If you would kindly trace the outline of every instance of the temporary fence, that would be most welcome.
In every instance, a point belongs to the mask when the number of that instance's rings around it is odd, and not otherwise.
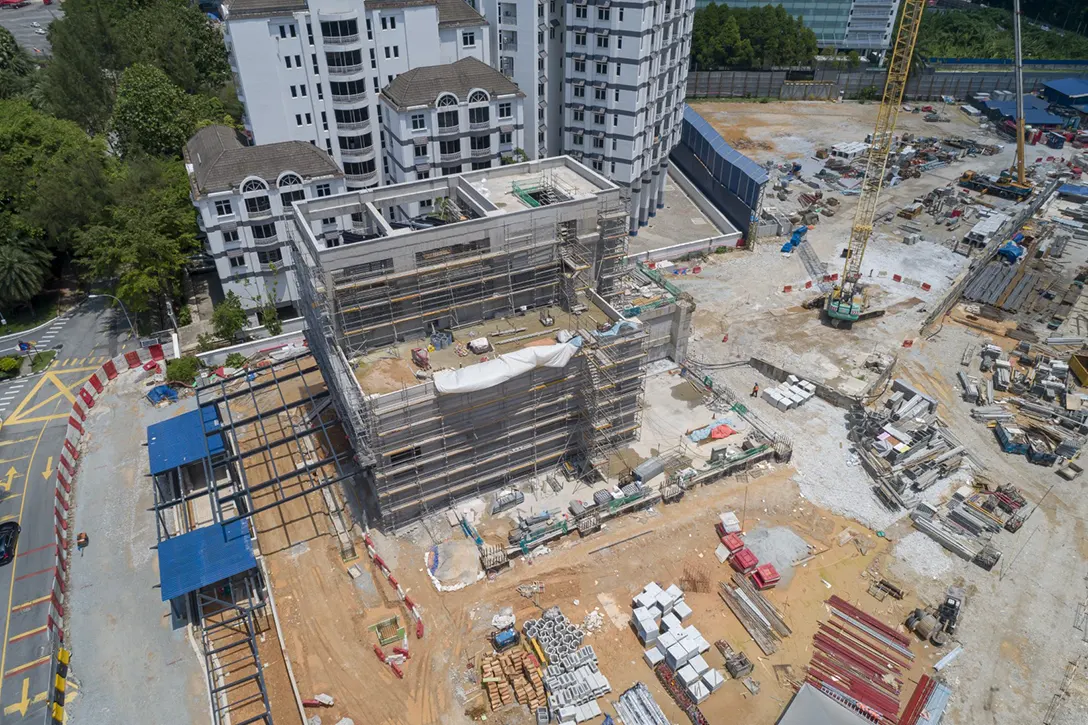
[[[424,625],[422,615],[418,605],[403,589],[384,560],[377,552],[373,540],[369,534],[364,534],[364,540],[369,557],[387,579],[396,592],[399,600],[402,601],[416,622],[416,637],[420,639],[424,636]]]

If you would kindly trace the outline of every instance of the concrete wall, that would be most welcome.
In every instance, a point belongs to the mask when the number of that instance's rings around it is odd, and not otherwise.
[[[285,332],[277,337],[267,337],[202,353],[198,353],[196,357],[209,367],[217,367],[223,365],[228,355],[235,353],[240,353],[248,357],[259,352],[271,350],[291,345],[302,346],[305,342],[305,335],[299,330]],[[303,319],[299,318],[289,322],[294,323]]]

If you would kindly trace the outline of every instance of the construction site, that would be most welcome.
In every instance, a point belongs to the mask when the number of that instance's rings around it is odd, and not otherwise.
[[[624,190],[568,156],[299,201],[291,211],[305,332],[247,344],[243,368],[208,366],[175,415],[146,429],[162,603],[195,636],[213,723],[452,725],[460,723],[654,725],[742,722],[791,725],[986,725],[1034,720],[1050,725],[1085,723],[1088,625],[1088,499],[1081,495],[1079,455],[1088,436],[1088,188],[1075,183],[1083,162],[1072,147],[1034,157],[952,104],[915,113],[902,94],[923,3],[908,0],[882,103],[694,104],[690,106],[766,180],[750,226],[719,224],[693,181],[670,193],[647,239],[701,243],[673,257],[674,243],[631,252]],[[686,218],[689,240],[668,239],[670,211]],[[704,225],[731,243],[701,245]]]

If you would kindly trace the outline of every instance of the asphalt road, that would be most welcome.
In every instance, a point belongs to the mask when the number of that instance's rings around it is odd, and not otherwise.
[[[17,520],[22,528],[15,561],[0,570],[0,604],[3,608],[4,639],[0,643],[0,723],[48,723],[52,651],[49,627],[50,600],[56,575],[55,481],[57,463],[76,391],[103,362],[136,343],[118,340],[118,329],[126,329],[123,315],[107,308],[103,300],[92,300],[39,331],[25,335],[42,349],[59,348],[56,362],[42,374],[31,378],[22,378],[0,385],[0,416],[4,421],[0,433],[0,521]],[[10,339],[0,346],[11,347]]]
[[[48,6],[44,5],[41,0],[31,0],[31,5],[21,8],[0,8],[0,25],[8,29],[15,37],[18,43],[36,56],[51,54],[51,48],[46,35],[37,33],[38,28],[32,24],[37,23],[45,31],[53,20],[63,15],[58,0]]]

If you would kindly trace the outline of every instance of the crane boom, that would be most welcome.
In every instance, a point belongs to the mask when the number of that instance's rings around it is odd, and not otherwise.
[[[1020,186],[1026,186],[1025,167],[1025,131],[1022,46],[1021,47],[1020,0],[1014,0],[1013,14],[1014,18],[1014,46],[1016,93],[1016,105],[1017,119],[1016,123],[1017,143],[1017,153],[1015,170],[1017,182]]]
[[[925,6],[925,0],[903,0],[902,16],[889,64],[886,83],[876,122],[864,178],[848,246],[842,278],[827,298],[826,312],[832,320],[852,322],[859,320],[865,302],[857,285],[861,275],[861,265],[866,246],[873,230],[874,218],[892,145],[893,135]]]

